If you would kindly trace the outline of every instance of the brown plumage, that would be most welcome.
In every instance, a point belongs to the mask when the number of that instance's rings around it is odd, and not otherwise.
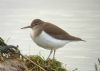
[[[72,36],[68,33],[66,32],[62,29],[58,27],[57,26],[47,22],[45,22],[44,27],[46,27],[42,29],[48,34],[57,39],[64,40],[78,41],[84,41],[82,39],[74,36]]]

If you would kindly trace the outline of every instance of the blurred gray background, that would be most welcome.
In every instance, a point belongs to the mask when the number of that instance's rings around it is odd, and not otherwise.
[[[58,26],[62,28],[66,31],[75,36],[77,36],[87,41],[88,42],[73,42],[68,44],[62,48],[57,51],[56,55],[56,59],[61,61],[65,67],[66,66],[69,70],[73,70],[74,68],[78,68],[78,70],[76,71],[94,71],[94,65],[99,57],[100,57],[100,0],[0,0],[0,37],[3,37],[8,44],[18,45],[20,46],[19,48],[23,54],[28,55],[37,54],[42,56],[46,58],[47,57],[49,53],[48,53],[49,51],[42,48],[41,48],[34,43],[33,42],[30,37],[30,34],[31,30],[29,29],[25,30],[21,30],[20,28],[25,26],[30,25],[30,24],[32,20],[37,18],[53,23]]]

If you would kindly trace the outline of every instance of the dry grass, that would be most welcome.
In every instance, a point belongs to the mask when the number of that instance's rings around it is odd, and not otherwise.
[[[100,71],[100,58],[98,58],[98,63],[95,64],[95,71]]]

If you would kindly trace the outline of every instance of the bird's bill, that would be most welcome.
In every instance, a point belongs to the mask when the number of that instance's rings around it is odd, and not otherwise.
[[[30,27],[32,26],[28,26],[21,28],[22,29],[32,28]]]

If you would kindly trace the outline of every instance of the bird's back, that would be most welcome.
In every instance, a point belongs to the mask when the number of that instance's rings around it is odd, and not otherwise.
[[[48,34],[57,39],[64,40],[78,41],[82,41],[82,39],[77,37],[73,36],[66,32],[64,30],[53,24],[49,23],[46,22],[44,25],[45,28],[42,29]],[[56,30],[57,30],[57,31],[56,32]]]

